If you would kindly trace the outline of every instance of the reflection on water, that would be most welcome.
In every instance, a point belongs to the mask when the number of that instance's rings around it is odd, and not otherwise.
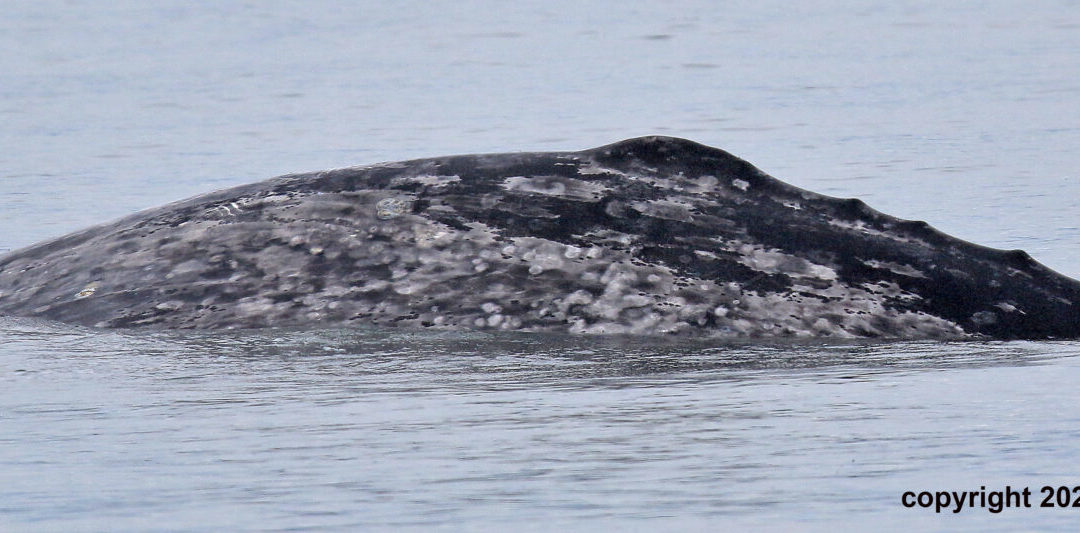
[[[0,343],[5,431],[1,438],[0,514],[18,525],[43,521],[56,529],[111,527],[139,529],[150,515],[185,530],[209,522],[230,530],[311,526],[330,528],[423,527],[486,524],[485,528],[597,523],[700,528],[720,520],[749,527],[796,522],[815,528],[836,519],[835,508],[845,509],[845,519],[871,527],[882,514],[909,521],[922,518],[893,503],[901,491],[916,488],[960,489],[968,484],[1057,482],[1080,456],[1056,443],[1080,438],[1080,416],[1045,403],[1061,372],[1076,374],[1080,343],[968,342],[820,342],[712,343],[686,340],[408,331],[392,329],[228,332],[105,332],[19,319],[1,319]],[[1078,398],[1071,388],[1055,396],[1066,405]],[[979,514],[971,524],[987,525]]]
[[[0,318],[7,349],[53,356],[52,344],[64,345],[63,360],[80,353],[94,359],[125,358],[153,361],[182,359],[182,369],[193,363],[230,365],[235,367],[290,364],[317,371],[322,368],[331,373],[384,376],[400,372],[412,374],[481,374],[492,379],[486,386],[517,383],[527,387],[553,380],[563,384],[593,378],[624,377],[672,379],[682,373],[695,378],[768,375],[772,372],[801,370],[803,374],[846,373],[875,375],[910,371],[1043,364],[1076,353],[1071,342],[937,341],[815,340],[739,340],[725,341],[656,337],[584,336],[503,332],[418,331],[390,328],[325,329],[310,331],[295,329],[197,332],[187,331],[104,331],[20,318]]]
[[[551,334],[420,331],[369,328],[308,331],[289,330],[238,332],[176,332],[116,333],[146,341],[168,343],[178,350],[229,355],[239,358],[286,358],[331,356],[334,361],[347,360],[360,373],[369,368],[380,375],[397,368],[402,371],[473,372],[508,375],[529,383],[531,377],[542,378],[544,371],[557,371],[561,380],[568,378],[671,376],[680,373],[709,376],[709,371],[760,371],[798,369],[833,371],[857,370],[878,373],[907,370],[1038,364],[1048,359],[1072,355],[1067,343],[999,342],[940,342],[922,341],[888,342],[868,340],[740,340],[724,341],[657,337],[581,336]],[[1047,346],[1058,346],[1064,349],[1047,352]]]

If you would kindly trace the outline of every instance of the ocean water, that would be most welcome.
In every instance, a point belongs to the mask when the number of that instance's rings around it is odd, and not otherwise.
[[[1080,342],[779,342],[718,344],[673,340],[378,330],[215,332],[100,331],[24,319],[0,318],[0,531],[674,530],[1053,530],[1075,525],[1080,508],[1040,507],[1047,493],[1080,485]],[[958,237],[999,248],[1021,248],[1063,274],[1080,277],[1080,2],[1018,2],[577,2],[83,1],[0,2],[0,253],[190,195],[292,172],[455,153],[584,149],[647,133],[679,136],[726,149],[785,181],[826,194],[862,198],[879,211],[923,221]],[[989,494],[1028,487],[1031,507],[966,506],[958,513],[903,505],[904,492],[968,491]]]

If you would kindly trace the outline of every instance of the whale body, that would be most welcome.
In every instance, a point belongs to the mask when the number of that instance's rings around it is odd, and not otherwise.
[[[950,237],[919,221],[903,220],[877,212],[859,200],[828,197],[788,185],[727,152],[681,139],[654,136],[632,139],[585,151],[449,156],[285,176],[183,200],[0,256],[0,314],[36,317],[102,328],[239,328],[374,325],[426,328],[731,337],[1026,338],[1080,338],[1080,284],[1039,264],[1021,250],[1001,251]]]

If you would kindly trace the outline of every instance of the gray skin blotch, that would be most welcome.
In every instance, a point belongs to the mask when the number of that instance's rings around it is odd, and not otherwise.
[[[392,197],[379,200],[376,204],[376,217],[381,220],[388,220],[402,215],[408,212],[411,206],[411,202],[401,198]]]

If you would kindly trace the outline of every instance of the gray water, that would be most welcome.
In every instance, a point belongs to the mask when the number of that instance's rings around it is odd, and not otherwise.
[[[166,333],[98,331],[23,319],[0,318],[0,531],[219,530],[609,530],[1064,529],[1077,523],[1079,509],[1038,508],[1041,487],[1080,485],[1080,342],[716,343],[644,339],[362,330]],[[285,173],[452,153],[583,149],[646,133],[681,136],[728,150],[792,184],[836,196],[857,196],[887,214],[922,220],[958,237],[1001,248],[1021,248],[1057,271],[1080,277],[1080,6],[1079,2],[516,2],[256,2],[16,1],[0,3],[0,252],[187,196]],[[904,491],[1001,490],[1030,487],[1034,508],[945,512],[902,506]]]

